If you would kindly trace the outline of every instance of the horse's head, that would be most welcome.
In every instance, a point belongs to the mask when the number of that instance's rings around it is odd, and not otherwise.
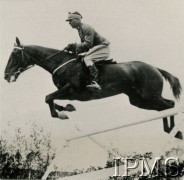
[[[24,54],[24,48],[21,44],[18,38],[16,38],[16,45],[15,43],[14,48],[9,58],[5,71],[4,77],[8,82],[12,82],[16,81],[16,80],[21,73],[22,72],[26,70],[31,65],[29,61],[25,61]]]
[[[71,54],[67,52],[59,50],[37,46],[31,45],[27,46],[23,46],[20,42],[18,38],[16,38],[16,43],[14,48],[10,56],[6,67],[5,72],[4,78],[9,82],[13,82],[16,81],[20,74],[24,71],[35,65],[35,64],[40,66],[51,73],[52,74],[58,66],[67,62],[67,61],[72,59],[76,57],[76,55],[75,54]]]

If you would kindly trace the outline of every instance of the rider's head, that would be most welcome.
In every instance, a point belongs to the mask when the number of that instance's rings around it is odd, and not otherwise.
[[[70,25],[74,28],[76,28],[80,26],[81,24],[82,15],[76,11],[77,12],[71,13],[69,11],[68,16],[68,17],[66,21],[68,21]]]

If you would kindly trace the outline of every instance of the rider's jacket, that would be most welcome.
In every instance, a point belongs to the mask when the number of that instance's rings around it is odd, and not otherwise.
[[[94,28],[87,24],[82,23],[80,27],[77,28],[81,41],[81,43],[76,45],[78,46],[76,47],[77,51],[81,53],[81,52],[85,52],[89,50],[90,49],[95,46],[105,44],[103,45],[108,45],[111,43],[108,41],[98,33],[96,32]]]

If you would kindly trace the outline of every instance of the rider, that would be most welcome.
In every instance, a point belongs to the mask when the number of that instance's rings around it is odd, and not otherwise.
[[[84,62],[87,67],[88,67],[91,80],[91,84],[85,86],[92,90],[101,90],[101,86],[97,83],[98,79],[98,71],[96,67],[95,66],[94,62],[107,59],[109,56],[110,51],[109,50],[109,45],[110,43],[103,37],[96,32],[94,28],[87,24],[82,23],[81,21],[82,17],[80,13],[77,12],[71,13],[69,11],[67,20],[71,26],[73,28],[77,29],[81,40],[81,43],[77,44],[78,43],[72,44],[70,44],[64,49],[69,51],[73,51],[78,54],[80,53],[87,52],[84,58]]]

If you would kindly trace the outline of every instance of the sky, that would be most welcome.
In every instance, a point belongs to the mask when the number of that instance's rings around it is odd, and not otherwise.
[[[61,164],[67,168],[79,168],[88,167],[91,165],[104,165],[107,158],[107,154],[105,150],[99,147],[87,138],[72,142],[69,149],[64,153],[59,152],[64,142],[64,140],[76,135],[91,132],[104,130],[108,128],[114,127],[152,117],[159,114],[158,112],[145,110],[131,106],[126,95],[120,95],[104,99],[87,102],[69,101],[56,101],[61,105],[65,105],[70,102],[76,107],[77,111],[71,113],[67,113],[70,119],[65,121],[51,118],[48,106],[45,103],[45,96],[57,89],[52,82],[51,75],[39,67],[35,67],[23,73],[15,83],[7,83],[4,79],[4,70],[15,41],[15,37],[19,37],[22,44],[27,45],[38,45],[58,49],[62,49],[69,43],[80,42],[78,35],[76,30],[71,28],[66,20],[68,12],[79,11],[83,17],[82,21],[93,26],[96,30],[111,42],[111,57],[118,62],[124,62],[136,60],[145,62],[165,70],[179,78],[182,85],[184,86],[184,78],[183,74],[184,62],[184,0],[156,0],[152,1],[144,0],[78,0],[74,1],[70,0],[18,0],[14,1],[10,0],[0,0],[0,58],[1,64],[0,68],[1,98],[0,110],[1,126],[2,131],[9,128],[8,124],[10,121],[11,127],[22,127],[26,132],[30,128],[26,122],[33,121],[44,127],[45,131],[50,132],[55,145],[58,151],[58,160],[57,165]],[[119,130],[94,136],[95,139],[106,147],[111,149],[113,148],[124,154],[130,154],[134,152],[141,153],[152,151],[156,156],[172,147],[183,146],[182,142],[163,132],[162,121],[160,120]],[[163,96],[170,99],[174,99],[169,86],[165,81],[164,85]],[[183,97],[180,102],[176,102],[176,108],[181,109],[183,105]],[[70,161],[66,160],[69,155]]]

